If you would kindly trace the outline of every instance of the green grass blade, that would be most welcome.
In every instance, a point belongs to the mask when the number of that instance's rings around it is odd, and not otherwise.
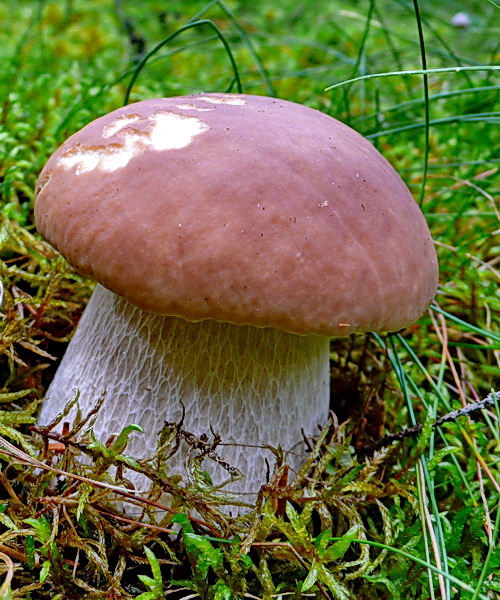
[[[492,331],[489,331],[471,324],[455,316],[448,312],[441,309],[437,306],[434,303],[431,307],[432,310],[439,313],[443,315],[448,319],[458,324],[469,331],[473,331],[482,335],[487,338],[495,341],[500,342],[500,335]]]
[[[229,58],[231,63],[238,92],[242,93],[242,86],[236,62],[228,43],[225,37],[215,23],[208,19],[204,19],[197,21],[191,22],[185,25],[174,32],[155,46],[150,52],[148,52],[140,62],[134,72],[131,80],[127,88],[124,100],[124,105],[128,104],[132,89],[138,77],[151,57],[155,55],[158,51],[178,36],[185,31],[193,28],[207,26],[213,29],[223,45]]]
[[[477,585],[471,600],[477,600],[480,596],[480,591],[486,577],[488,568],[490,562],[494,556],[496,550],[497,550],[496,546],[500,524],[500,508],[497,504],[497,511],[493,533],[492,540],[490,545],[488,551],[480,576],[478,580]]]
[[[273,84],[267,69],[255,48],[251,40],[234,15],[222,0],[218,0],[218,4],[222,10],[230,20],[233,25],[237,30],[246,47],[256,64],[267,89],[267,93],[272,96],[277,96],[277,92]]]
[[[386,550],[414,562],[438,575],[449,580],[449,582],[457,586],[463,590],[472,594],[476,593],[476,589],[452,575],[450,573],[446,573],[434,565],[423,560],[407,552],[385,544],[369,540],[355,539],[351,541],[354,543],[365,544]],[[475,595],[477,600],[490,600],[487,596],[479,592]],[[334,541],[342,539],[338,537],[333,537],[329,540]]]
[[[482,71],[496,71],[500,70],[500,65],[474,65],[472,66],[449,67],[426,69],[421,69],[385,72],[364,75],[333,84],[325,88],[324,91],[329,91],[336,88],[348,85],[352,83],[369,79],[398,76],[411,76],[442,73],[459,73],[463,71],[481,72]]]

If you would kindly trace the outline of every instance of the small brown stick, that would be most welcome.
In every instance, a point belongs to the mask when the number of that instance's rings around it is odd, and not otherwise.
[[[129,524],[134,526],[148,528],[156,531],[162,533],[176,534],[178,533],[174,530],[146,523],[141,522],[128,518],[120,516],[116,514],[105,511],[99,508],[94,508],[98,513]]]
[[[13,559],[22,563],[26,562],[26,555],[22,552],[9,547],[4,544],[0,543],[0,554],[4,554],[9,556]],[[0,592],[0,597],[2,597],[1,594]]]

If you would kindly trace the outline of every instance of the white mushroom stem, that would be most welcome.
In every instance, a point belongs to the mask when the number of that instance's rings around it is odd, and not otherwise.
[[[98,284],[50,387],[39,418],[40,424],[47,424],[62,410],[72,395],[72,388],[80,389],[80,408],[87,413],[105,388],[107,397],[94,428],[97,437],[105,441],[112,432],[119,432],[126,424],[137,423],[145,430],[144,434],[133,434],[126,453],[142,458],[153,453],[157,446],[157,433],[166,421],[179,421],[185,408],[184,429],[197,435],[207,434],[211,440],[211,429],[220,435],[223,443],[216,451],[220,456],[243,473],[245,477],[232,485],[231,491],[254,494],[266,480],[266,459],[273,465],[273,453],[262,446],[271,445],[303,454],[302,431],[309,436],[318,432],[318,425],[326,421],[329,403],[328,338],[311,335],[301,336],[270,328],[262,329],[210,321],[190,322],[178,317],[161,316],[143,311]],[[205,459],[204,467],[218,483],[229,476],[211,460]],[[182,473],[184,457],[173,457],[172,472]],[[130,472],[126,475],[137,483],[138,479]],[[292,465],[301,464],[292,454]]]

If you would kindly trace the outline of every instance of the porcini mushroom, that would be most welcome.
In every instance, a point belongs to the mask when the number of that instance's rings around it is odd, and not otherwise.
[[[78,271],[99,282],[46,396],[39,421],[47,424],[63,407],[76,387],[83,401],[90,406],[105,388],[108,399],[93,430],[102,438],[130,423],[141,424],[147,435],[134,437],[128,452],[144,456],[156,449],[156,433],[165,421],[177,421],[185,409],[184,428],[198,435],[215,431],[222,437],[221,455],[245,475],[237,490],[254,493],[265,480],[265,459],[273,460],[266,445],[300,450],[302,431],[311,436],[326,419],[329,405],[329,337],[359,332],[400,330],[418,319],[435,295],[438,274],[436,256],[427,224],[411,194],[393,168],[366,139],[339,121],[305,106],[268,97],[230,94],[204,94],[194,96],[154,99],[128,105],[93,121],[66,141],[50,158],[38,179],[35,214],[38,229]],[[216,466],[208,466],[216,480],[221,478]]]

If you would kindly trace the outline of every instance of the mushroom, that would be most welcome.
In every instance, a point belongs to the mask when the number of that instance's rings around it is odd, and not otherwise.
[[[99,282],[47,393],[38,422],[47,424],[65,405],[76,387],[89,407],[105,388],[108,397],[93,430],[102,439],[131,423],[139,424],[147,434],[133,436],[128,452],[142,457],[156,450],[156,435],[165,421],[178,421],[184,412],[183,428],[199,436],[216,431],[223,443],[216,451],[245,477],[231,489],[254,494],[265,481],[266,461],[273,462],[269,446],[302,452],[303,433],[311,437],[326,420],[329,407],[329,337],[369,331],[396,331],[416,321],[433,299],[439,275],[433,243],[423,215],[397,172],[366,139],[342,123],[308,107],[275,98],[232,94],[205,94],[148,100],[128,105],[93,121],[71,137],[51,156],[40,176],[36,192],[35,218],[38,229],[79,272]],[[217,463],[206,464],[216,483],[226,476]],[[182,471],[182,464],[172,463],[172,472]]]

